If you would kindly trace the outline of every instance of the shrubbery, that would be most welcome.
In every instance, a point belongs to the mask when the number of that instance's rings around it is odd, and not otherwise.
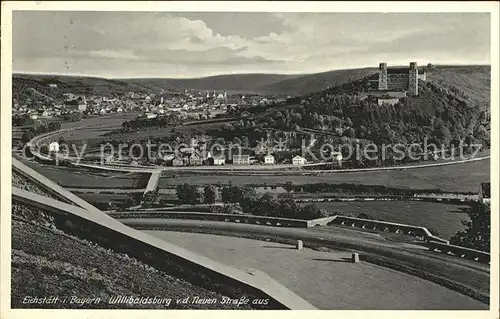
[[[466,247],[486,252],[490,252],[490,248],[491,216],[490,206],[488,204],[478,203],[474,203],[466,210],[470,220],[461,222],[467,227],[464,231],[457,232],[450,240],[450,244]]]

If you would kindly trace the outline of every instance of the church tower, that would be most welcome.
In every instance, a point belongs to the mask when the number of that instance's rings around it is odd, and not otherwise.
[[[418,94],[418,71],[417,62],[412,62],[410,63],[409,72],[409,87],[408,91],[409,95],[413,96],[417,96]]]
[[[387,63],[380,63],[379,66],[379,73],[378,86],[378,90],[388,90],[387,75]]]

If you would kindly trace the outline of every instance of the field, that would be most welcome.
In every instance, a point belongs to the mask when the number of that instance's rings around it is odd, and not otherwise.
[[[206,298],[221,298],[221,296],[205,289],[168,275],[123,254],[119,254],[68,235],[42,227],[14,220],[12,227],[12,308],[74,308],[78,309],[93,308],[145,308],[166,309],[170,308],[209,309],[232,308],[224,305],[202,305],[188,304],[184,306],[175,304],[175,299],[190,296],[198,296]],[[158,304],[148,305],[108,304],[109,298],[117,295],[143,297],[172,298],[172,302],[169,307]],[[60,300],[67,296],[68,303],[60,302],[56,304],[22,304],[23,299],[27,296],[59,296]],[[99,297],[102,301],[98,304],[81,306],[69,302],[71,296],[88,297]]]
[[[380,202],[372,201],[374,202],[343,202],[315,203],[317,207],[326,209],[331,214],[340,211],[343,215],[357,217],[359,213],[364,213],[370,216],[374,219],[378,219],[390,222],[401,223],[425,227],[436,230],[442,238],[448,239],[454,235],[457,231],[465,229],[461,222],[468,219],[468,215],[461,210],[468,206],[462,205],[456,205],[444,203],[439,203],[412,201],[402,201]]]
[[[161,177],[159,187],[171,187],[178,184],[187,183],[201,185],[229,184],[238,185],[254,184],[261,185],[281,185],[289,181],[295,184],[325,183],[338,184],[347,183],[369,185],[383,185],[388,187],[418,189],[439,189],[450,192],[477,192],[480,182],[490,181],[490,159],[474,162],[436,167],[380,172],[327,173],[315,176],[283,175],[270,175],[238,176],[225,173],[208,175],[180,174],[172,178]]]
[[[102,189],[125,188],[144,188],[149,178],[149,174],[125,174],[117,172],[105,172],[95,173],[73,168],[63,167],[58,167],[50,165],[44,165],[23,160],[22,162],[56,183],[63,187],[74,188],[97,188]]]
[[[130,120],[136,117],[139,113],[125,113],[121,114],[116,114],[104,116],[91,117],[78,122],[72,122],[62,123],[61,128],[67,128],[85,126],[57,136],[56,140],[62,135],[66,140],[79,141],[85,141],[89,139],[100,138],[104,134],[113,130],[121,128],[123,122]]]
[[[183,233],[167,231],[146,231],[146,232],[179,246],[233,266],[241,268],[256,268],[266,273],[285,286],[320,309],[374,310],[379,309],[481,309],[487,306],[470,298],[428,281],[397,271],[363,262],[356,264],[346,262],[345,258],[350,257],[349,252],[324,252],[307,249],[298,252],[288,245],[269,242],[222,236],[193,233]]]

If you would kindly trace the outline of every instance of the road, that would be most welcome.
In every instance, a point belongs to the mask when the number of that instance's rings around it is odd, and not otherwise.
[[[264,272],[292,291],[320,309],[331,310],[370,310],[423,309],[427,310],[462,309],[486,310],[488,305],[429,281],[409,274],[366,262],[354,264],[348,261],[352,255],[348,252],[335,250],[321,251],[306,248],[299,251],[292,245],[264,241],[188,232],[154,231],[144,231],[147,233],[168,242],[240,269],[255,268]]]
[[[305,172],[299,169],[305,167],[323,165],[326,163],[311,163],[301,166],[297,166],[288,164],[268,165],[250,165],[246,166],[235,165],[213,166],[187,167],[182,166],[178,167],[161,167],[127,166],[92,165],[80,164],[80,166],[95,169],[120,171],[125,172],[135,172],[152,173],[159,169],[163,171],[190,171],[194,172],[199,171],[246,171],[254,173],[261,171],[263,172],[279,174],[284,169],[295,169],[297,173],[301,174]],[[452,165],[489,159],[491,155],[485,155],[480,157],[457,160],[444,161],[436,163],[431,163],[404,165],[391,167],[378,167],[370,168],[348,169],[316,170],[307,170],[306,173],[336,173],[359,172],[379,172],[395,170],[402,170],[415,169],[448,165]],[[90,125],[81,125],[70,128],[47,133],[33,138],[30,142],[36,149],[32,151],[34,155],[43,159],[48,159],[38,152],[37,147],[39,143],[48,138],[67,132],[92,126]],[[78,158],[66,158],[75,162]]]
[[[154,230],[193,230],[211,233],[221,232],[224,234],[256,236],[302,240],[306,243],[317,244],[343,250],[358,251],[373,256],[379,256],[409,268],[425,270],[427,274],[445,279],[450,282],[470,289],[485,296],[489,296],[490,279],[489,272],[489,265],[455,257],[431,252],[418,246],[389,241],[376,234],[366,233],[345,228],[333,227],[322,227],[313,229],[285,228],[243,224],[208,221],[180,220],[160,219],[154,218],[152,219],[119,219],[123,223],[134,228]]]

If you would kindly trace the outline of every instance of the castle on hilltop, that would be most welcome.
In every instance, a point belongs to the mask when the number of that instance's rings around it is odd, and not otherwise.
[[[416,62],[411,62],[408,68],[388,68],[386,63],[379,63],[378,90],[381,91],[407,91],[410,96],[418,96],[418,81],[426,81],[426,70],[420,71],[419,70]]]

